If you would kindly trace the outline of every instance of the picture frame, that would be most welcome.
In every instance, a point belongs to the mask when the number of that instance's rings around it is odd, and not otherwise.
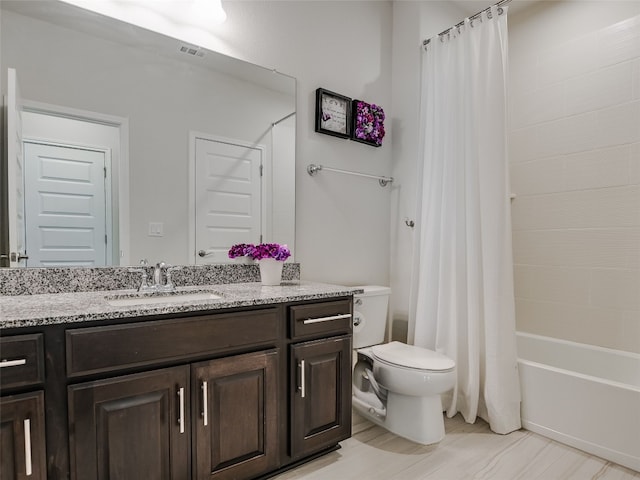
[[[352,99],[319,87],[316,91],[316,105],[315,132],[321,133],[342,138],[351,138],[352,118]]]
[[[384,110],[380,105],[372,104],[356,99],[352,99],[352,113],[351,140],[369,145],[375,147],[380,147],[385,134],[384,122],[385,116]]]

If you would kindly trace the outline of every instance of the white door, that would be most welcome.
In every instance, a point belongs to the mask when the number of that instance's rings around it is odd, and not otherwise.
[[[263,211],[262,174],[263,149],[230,142],[201,138],[195,138],[195,233],[196,263],[216,263],[228,261],[228,251],[231,246],[238,243],[257,243],[261,241]]]
[[[25,217],[27,238],[28,266],[103,266],[107,264],[106,205],[105,185],[106,171],[106,153],[102,151],[55,145],[24,142],[25,181],[29,188],[25,200]]]
[[[7,172],[9,241],[10,267],[26,267],[25,233],[24,210],[23,148],[22,135],[22,121],[21,100],[16,70],[9,68],[8,73],[7,96],[7,150],[8,168]]]

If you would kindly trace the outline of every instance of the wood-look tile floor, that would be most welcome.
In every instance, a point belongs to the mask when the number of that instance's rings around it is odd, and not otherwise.
[[[307,480],[415,480],[420,479],[443,480],[586,480],[640,480],[640,473],[615,464],[525,430],[517,431],[507,435],[500,435],[492,433],[485,421],[479,420],[473,425],[465,423],[460,415],[445,421],[446,437],[438,445],[422,446],[399,437],[369,422],[354,412],[353,437],[341,443],[342,448],[274,478],[278,480],[302,479]]]

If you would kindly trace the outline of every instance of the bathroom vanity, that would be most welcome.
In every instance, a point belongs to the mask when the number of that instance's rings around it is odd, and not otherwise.
[[[2,447],[2,478],[20,478],[30,471],[33,478],[90,480],[100,478],[149,479],[261,478],[331,450],[351,435],[351,361],[353,288],[293,281],[289,286],[263,287],[254,283],[209,286],[218,298],[186,302],[142,304],[112,305],[106,291],[0,297],[1,361],[13,362],[2,367],[1,383]]]

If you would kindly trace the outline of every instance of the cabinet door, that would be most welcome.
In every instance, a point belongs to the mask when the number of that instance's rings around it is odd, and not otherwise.
[[[241,479],[252,478],[275,468],[278,462],[277,366],[278,358],[276,349],[230,357],[194,364],[192,368],[192,380],[194,387],[194,426],[195,434],[194,457],[195,478],[199,480],[210,479]]]
[[[46,463],[44,413],[44,396],[43,391],[9,396],[0,398],[0,415],[1,419],[0,438],[0,478],[4,480],[33,479],[46,479]]]
[[[182,366],[68,386],[71,477],[78,480],[91,480],[190,479],[189,458],[190,432],[188,417],[189,366]]]
[[[299,458],[319,450],[330,447],[351,436],[351,337],[347,335],[292,345],[291,378],[297,380],[292,386],[291,453],[294,458]]]

